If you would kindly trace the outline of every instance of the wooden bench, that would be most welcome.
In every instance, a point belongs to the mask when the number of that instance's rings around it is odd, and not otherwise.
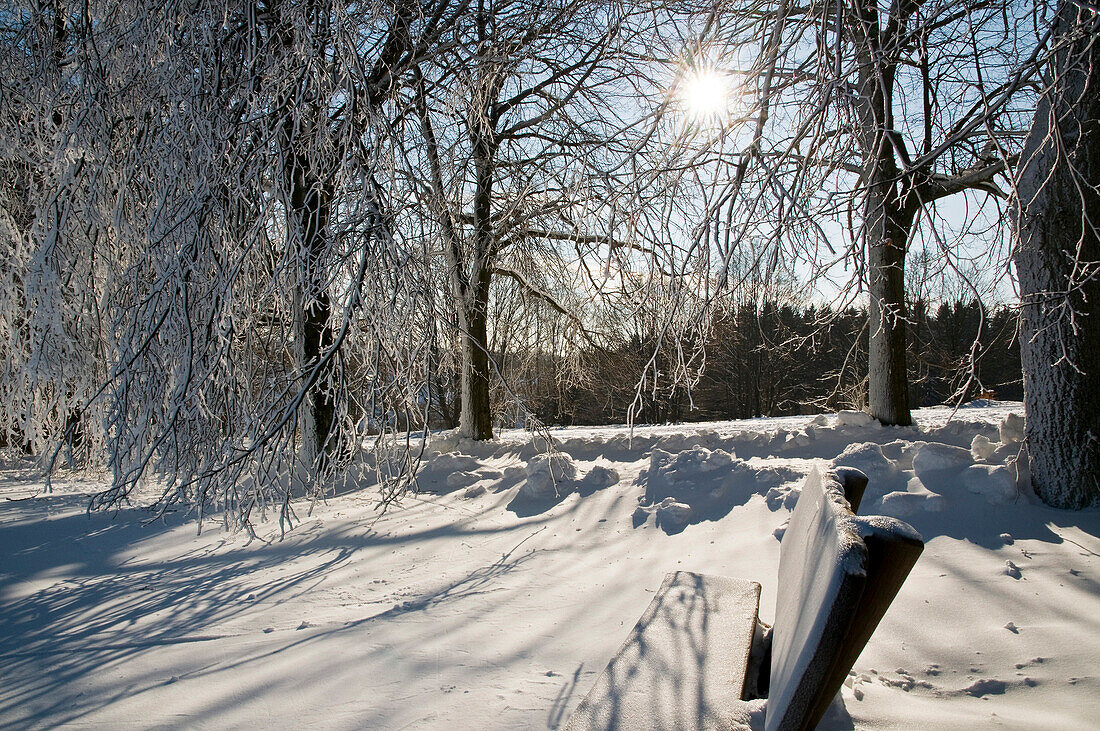
[[[764,729],[812,729],[818,723],[923,549],[922,538],[907,524],[888,517],[855,515],[868,479],[855,469],[841,469],[823,474],[816,471],[807,477],[781,544],[775,621],[770,630],[757,621],[760,585],[747,580],[682,572],[670,573],[630,635],[568,721],[566,729],[725,729],[744,708],[745,699],[765,697]]]

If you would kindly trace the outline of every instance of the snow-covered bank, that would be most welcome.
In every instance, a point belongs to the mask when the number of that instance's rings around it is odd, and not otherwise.
[[[488,446],[440,438],[423,470],[420,494],[379,518],[371,489],[343,495],[317,507],[285,540],[262,543],[210,529],[197,537],[192,523],[142,525],[139,510],[86,516],[80,483],[45,496],[13,472],[0,485],[0,547],[6,560],[0,571],[0,726],[432,728],[555,728],[576,706],[670,570],[683,569],[751,578],[762,583],[761,614],[768,621],[774,613],[778,542],[800,480],[814,464],[849,463],[870,473],[871,487],[861,512],[888,512],[909,521],[925,536],[926,550],[859,661],[827,723],[834,728],[1095,728],[1100,713],[1100,512],[1060,512],[1037,504],[1006,478],[1013,456],[1012,403],[961,409],[922,409],[915,429],[881,428],[853,414],[638,428],[632,439],[623,427],[557,429],[558,453],[549,459],[515,432]]]

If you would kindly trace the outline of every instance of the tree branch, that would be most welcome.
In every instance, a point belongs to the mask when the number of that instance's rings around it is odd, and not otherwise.
[[[981,190],[1001,198],[1008,197],[993,181],[996,176],[1007,171],[1009,165],[1016,162],[1019,156],[1013,156],[1007,159],[1001,159],[989,164],[967,170],[953,176],[934,175],[915,185],[911,192],[922,205],[970,189]]]

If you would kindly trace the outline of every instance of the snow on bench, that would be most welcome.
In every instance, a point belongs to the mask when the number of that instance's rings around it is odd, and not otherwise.
[[[760,584],[747,580],[682,572],[670,573],[629,636],[570,719],[566,729],[684,729],[721,727],[731,702],[739,701],[756,629]]]
[[[757,620],[760,585],[747,580],[680,572],[669,574],[637,625],[570,718],[566,729],[658,729],[729,728],[734,719],[749,716],[742,698],[757,693],[765,696],[764,729],[812,729],[818,723],[924,547],[921,537],[909,525],[890,517],[854,515],[868,479],[857,470],[842,468],[824,475],[815,470],[807,478],[781,544],[775,622],[769,633]]]

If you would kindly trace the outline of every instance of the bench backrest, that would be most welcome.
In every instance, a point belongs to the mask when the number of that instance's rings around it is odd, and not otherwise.
[[[883,516],[856,517],[845,497],[845,482],[856,506],[867,479],[856,471],[823,474],[815,470],[806,480],[781,544],[776,614],[772,632],[770,680],[765,729],[814,729],[923,549],[922,538],[910,525]]]

